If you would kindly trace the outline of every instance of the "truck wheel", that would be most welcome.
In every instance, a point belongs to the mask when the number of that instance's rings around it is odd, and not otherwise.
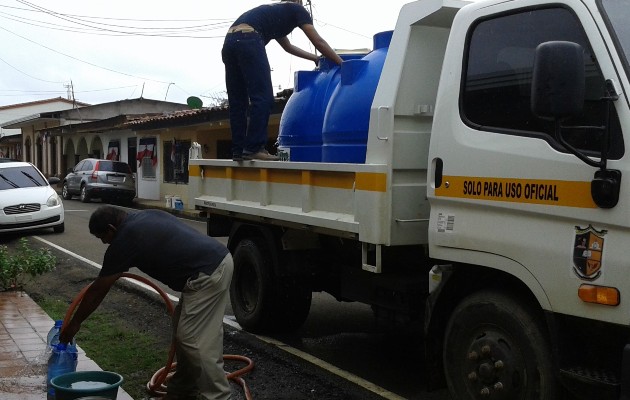
[[[254,333],[258,333],[270,330],[273,326],[276,303],[276,293],[271,258],[264,245],[262,239],[243,239],[237,246],[234,253],[234,272],[230,288],[230,295],[232,308],[239,324],[246,330]]]
[[[449,391],[452,397],[464,400],[469,399],[551,400],[557,399],[557,386],[553,371],[550,348],[539,322],[534,314],[510,297],[501,293],[487,291],[474,294],[465,299],[456,307],[447,326],[443,353],[444,369]]]
[[[294,331],[303,325],[307,318],[309,313],[312,300],[312,293],[311,288],[297,282],[283,285],[279,291],[280,298],[279,301],[279,319],[276,324],[276,328],[284,332],[289,332]]]
[[[85,185],[81,187],[80,196],[80,201],[84,203],[90,202],[90,197],[88,193]]]

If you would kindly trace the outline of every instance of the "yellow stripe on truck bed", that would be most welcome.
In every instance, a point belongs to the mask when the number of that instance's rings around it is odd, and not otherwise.
[[[342,189],[381,192],[387,192],[387,177],[385,173],[364,172],[330,171],[291,170],[258,168],[240,168],[217,166],[190,166],[188,174],[192,177],[201,177],[201,171],[203,167],[203,178],[230,179],[255,182],[263,182],[313,186],[320,187]]]

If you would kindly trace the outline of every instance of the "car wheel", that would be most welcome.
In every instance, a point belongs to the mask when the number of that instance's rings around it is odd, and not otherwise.
[[[456,308],[452,314],[446,331],[443,355],[444,367],[448,388],[452,396],[461,399],[475,399],[485,396],[491,398],[528,400],[555,400],[558,393],[551,358],[552,353],[542,325],[536,312],[508,295],[500,292],[484,291],[472,295],[464,299]]]
[[[65,230],[65,223],[61,223],[61,224],[54,226],[53,229],[54,233],[63,233]]]
[[[62,189],[62,198],[66,200],[70,200],[72,199],[72,195],[69,191],[67,182],[64,182]]]
[[[80,198],[81,202],[88,203],[86,202],[90,202],[90,198],[89,194],[85,185],[81,187]]]

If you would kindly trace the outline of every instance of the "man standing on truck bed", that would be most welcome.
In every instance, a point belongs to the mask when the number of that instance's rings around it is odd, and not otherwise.
[[[301,49],[291,44],[287,36],[297,27],[303,31],[317,50],[337,64],[341,64],[342,60],[314,28],[312,18],[303,6],[302,0],[283,0],[279,3],[262,5],[243,13],[228,30],[222,50],[222,58],[225,65],[226,80],[232,136],[232,154],[235,161],[256,159],[261,160],[278,160],[278,156],[270,155],[264,146],[267,140],[267,125],[274,102],[274,98],[269,63],[265,49],[266,44],[274,38],[287,53],[318,63],[317,55]],[[249,108],[249,126],[247,120],[248,116]]]

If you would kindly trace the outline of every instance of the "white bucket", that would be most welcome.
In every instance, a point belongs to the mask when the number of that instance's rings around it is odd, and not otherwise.
[[[173,208],[173,196],[171,195],[165,195],[165,207],[168,208]]]

